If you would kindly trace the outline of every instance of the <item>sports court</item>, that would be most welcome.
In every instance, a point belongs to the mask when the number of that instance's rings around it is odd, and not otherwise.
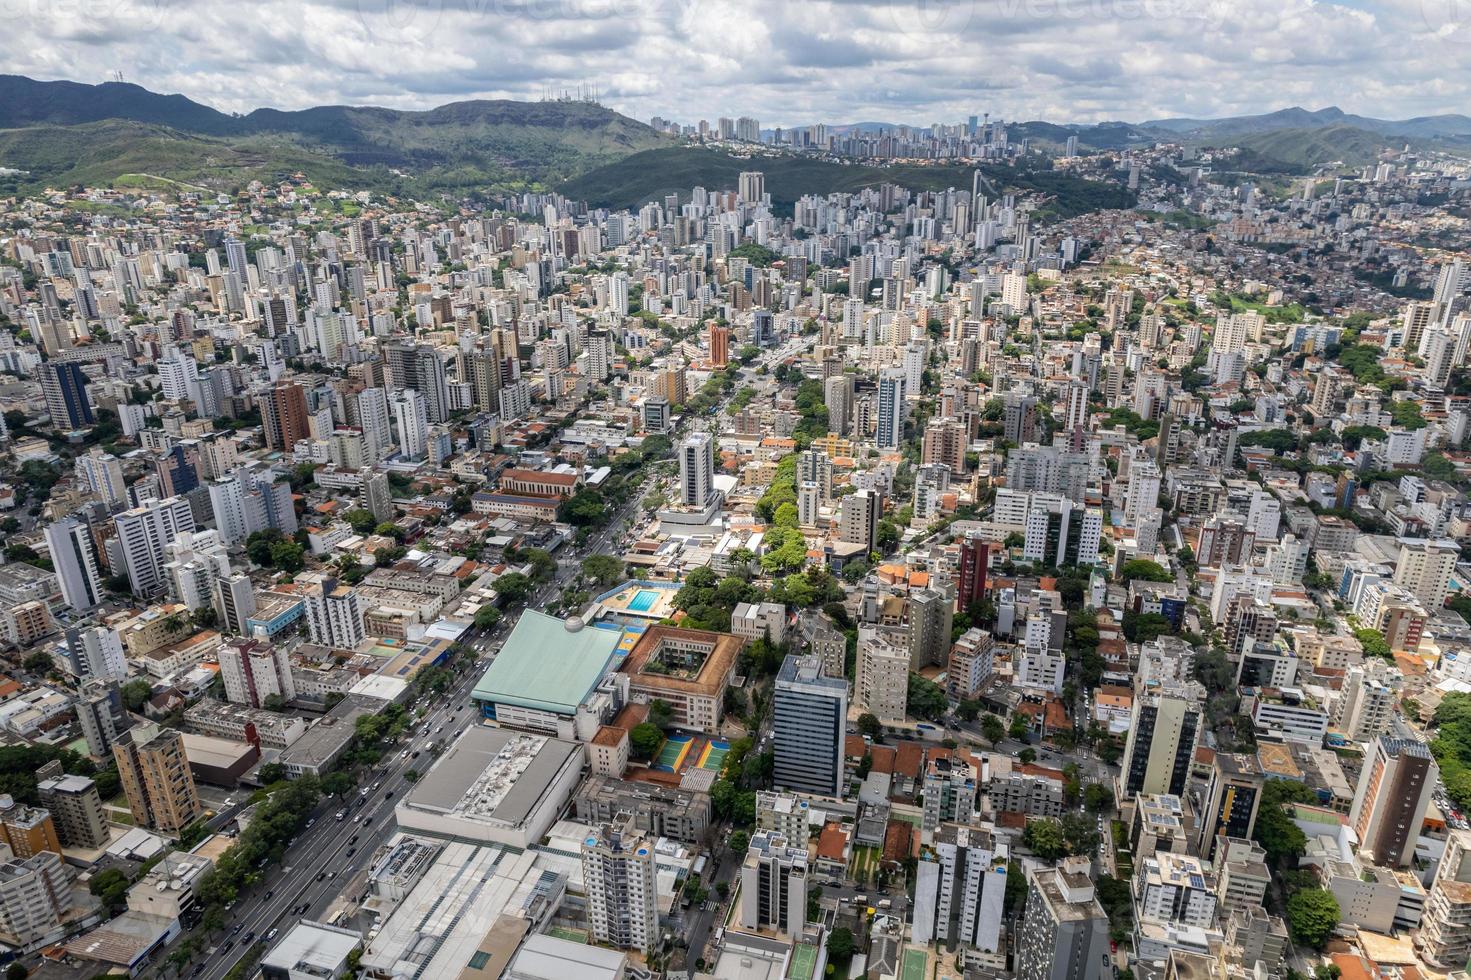
[[[680,770],[693,744],[693,738],[688,735],[673,735],[668,737],[658,753],[651,767],[655,769],[670,772],[676,772]]]
[[[716,740],[711,740],[705,746],[699,758],[698,767],[704,769],[716,772],[721,770],[729,753],[730,747],[728,742]]]
[[[908,948],[903,951],[900,980],[924,980],[928,972],[928,954],[922,949]]]

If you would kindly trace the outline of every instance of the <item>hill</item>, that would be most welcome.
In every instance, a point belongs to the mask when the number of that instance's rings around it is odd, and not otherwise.
[[[969,189],[973,167],[903,165],[888,168],[842,164],[801,157],[742,158],[715,150],[687,147],[674,147],[640,152],[561,184],[559,192],[598,207],[633,208],[674,193],[686,195],[695,185],[712,189],[735,189],[740,171],[761,170],[766,176],[766,187],[778,209],[788,210],[804,195],[858,190],[890,181],[913,190],[941,190],[952,187]],[[1051,195],[1047,211],[1065,217],[1100,209],[1131,207],[1135,197],[1119,185],[1093,181],[1050,171],[987,165],[982,171],[999,189]]]
[[[1325,165],[1336,164],[1356,168],[1375,161],[1390,142],[1383,136],[1351,126],[1345,125],[1306,129],[1282,129],[1240,136],[1234,143],[1260,158],[1263,162],[1281,164],[1283,173],[1307,173]]]
[[[1144,128],[1162,130],[1199,139],[1219,139],[1232,136],[1261,134],[1281,130],[1303,131],[1314,129],[1343,131],[1356,130],[1399,139],[1443,141],[1471,145],[1471,117],[1458,114],[1414,117],[1402,120],[1388,120],[1350,114],[1335,106],[1317,110],[1308,110],[1295,106],[1270,113],[1213,119],[1179,118],[1160,119],[1141,124]]]
[[[29,171],[29,184],[106,183],[124,174],[141,172],[225,189],[250,179],[300,171],[316,181],[344,187],[392,191],[477,190],[555,183],[641,150],[667,145],[669,140],[647,126],[598,105],[576,102],[465,101],[419,112],[366,107],[327,106],[295,111],[260,109],[242,117],[224,114],[178,95],[157,95],[137,86],[118,83],[90,86],[67,82],[38,82],[18,76],[0,76],[0,165]]]

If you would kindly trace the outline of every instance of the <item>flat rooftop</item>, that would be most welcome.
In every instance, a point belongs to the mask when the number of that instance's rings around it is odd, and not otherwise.
[[[530,816],[558,774],[574,755],[583,751],[580,744],[544,736],[482,726],[468,728],[413,789],[404,803],[405,807],[463,819],[491,821],[515,826],[523,823]]]
[[[586,627],[576,618],[565,620],[532,610],[524,611],[498,654],[472,692],[473,699],[566,715],[573,714],[606,673],[616,653],[619,637],[617,632]]]

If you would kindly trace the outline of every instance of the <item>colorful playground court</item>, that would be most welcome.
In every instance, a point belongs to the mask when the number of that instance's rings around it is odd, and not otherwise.
[[[679,773],[688,768],[697,768],[719,773],[730,750],[729,742],[681,733],[669,736],[652,763],[651,768],[662,772]]]

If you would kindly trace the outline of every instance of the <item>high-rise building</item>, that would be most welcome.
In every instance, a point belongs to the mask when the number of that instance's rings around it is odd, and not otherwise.
[[[290,453],[299,441],[310,437],[309,413],[304,390],[299,384],[288,382],[279,382],[260,392],[257,397],[262,416],[264,436],[267,447]]]
[[[906,374],[903,369],[886,369],[880,375],[878,385],[877,429],[874,438],[876,447],[881,451],[899,449],[903,442],[905,421],[907,416]]]
[[[1360,854],[1386,867],[1406,867],[1413,856],[1424,818],[1439,778],[1439,769],[1427,746],[1415,740],[1382,736],[1375,740],[1361,771],[1348,819],[1360,842]]]
[[[595,940],[616,947],[653,952],[659,940],[655,853],[652,843],[632,830],[606,827],[589,834],[582,844],[581,857],[589,927]]]
[[[166,561],[165,546],[180,535],[195,530],[195,522],[188,502],[180,497],[150,500],[138,507],[120,513],[114,518],[124,566],[133,594],[139,597],[148,597],[162,592],[169,582],[164,569]]]
[[[1425,905],[1425,916],[1414,944],[1425,960],[1433,967],[1446,970],[1461,970],[1471,959],[1471,829],[1452,829],[1450,833]]]
[[[842,798],[845,787],[843,777],[845,729],[847,710],[847,683],[840,678],[824,676],[821,658],[787,655],[776,678],[773,706],[774,758],[773,781],[778,787],[829,797]]]
[[[80,363],[51,361],[43,361],[38,368],[42,392],[53,429],[61,431],[73,431],[93,425],[95,420],[87,395],[88,381]]]
[[[388,346],[386,352],[386,362],[393,392],[409,389],[419,392],[422,397],[429,423],[443,423],[450,415],[450,402],[445,365],[438,352],[431,346],[407,342]]]
[[[1209,860],[1214,856],[1217,839],[1224,836],[1250,840],[1258,812],[1264,777],[1254,757],[1248,755],[1217,753],[1199,816],[1197,850],[1204,859]]]
[[[937,588],[913,589],[907,598],[911,668],[917,671],[925,666],[944,665],[949,655],[954,614],[954,601],[947,591]]]
[[[83,776],[61,774],[59,764],[54,772],[44,776],[39,772],[38,793],[40,801],[51,813],[61,845],[92,849],[104,848],[110,840],[106,817],[95,781]]]
[[[241,639],[222,645],[217,652],[228,702],[257,708],[266,707],[278,699],[283,706],[296,699],[296,691],[287,650],[262,639]]]
[[[990,543],[977,533],[970,533],[960,540],[960,549],[956,604],[961,611],[966,611],[985,598],[988,571]]]
[[[1004,921],[1004,895],[1008,872],[1008,846],[980,828],[945,822],[934,832],[933,841],[917,865],[912,940],[916,944],[942,943],[951,950],[959,943],[986,953],[999,953]]]
[[[48,810],[26,805],[5,794],[0,794],[0,842],[9,847],[17,858],[27,858],[43,851],[50,851],[60,854],[62,846],[52,816]]]
[[[130,724],[130,719],[123,704],[118,683],[114,680],[96,680],[84,681],[75,700],[75,711],[90,755],[96,758],[104,758],[108,756],[120,733],[126,731]]]
[[[170,560],[163,566],[169,578],[171,597],[192,611],[208,607],[213,603],[215,581],[230,575],[231,569],[223,538],[218,530],[210,530],[182,534],[166,545],[166,555]]]
[[[842,498],[839,526],[839,540],[844,543],[863,545],[865,552],[877,551],[877,533],[882,514],[883,498],[877,490],[865,488]]]
[[[729,347],[730,329],[717,323],[712,323],[708,329],[708,342],[711,364],[718,369],[728,366],[730,356]]]
[[[1065,859],[1060,867],[1028,869],[1029,888],[1022,921],[1016,933],[1016,976],[1034,980],[1099,980],[1111,976],[1108,917],[1096,897],[1093,882],[1087,872],[1088,857]]]
[[[113,754],[135,824],[151,828],[170,835],[176,835],[204,814],[179,732],[147,723],[122,734],[113,746]]]
[[[740,172],[738,180],[738,195],[741,202],[748,204],[761,204],[765,195],[764,173],[752,171],[750,172]]]
[[[791,842],[773,831],[760,831],[751,838],[740,872],[741,880],[739,917],[741,926],[747,929],[766,929],[791,935],[799,935],[806,922],[808,855],[805,841]]]
[[[246,620],[254,614],[257,608],[251,577],[241,571],[215,581],[214,607],[219,617],[220,628],[225,632],[240,635],[247,634]]]
[[[122,642],[116,630],[105,626],[95,625],[67,631],[67,650],[71,661],[73,674],[80,680],[94,679],[122,681],[127,678],[127,664]]]
[[[922,463],[927,464],[943,464],[949,467],[952,474],[960,475],[966,471],[966,451],[968,442],[966,426],[960,420],[952,418],[935,418],[926,427],[922,444]]]
[[[360,594],[354,588],[338,584],[336,578],[318,573],[307,573],[296,577],[297,584],[304,586],[303,593],[309,635],[312,641],[332,648],[349,650],[356,649],[366,638],[365,620],[366,608]]]
[[[825,379],[824,388],[825,406],[829,415],[828,425],[830,431],[840,436],[847,436],[850,431],[853,414],[855,385],[853,375],[839,374]]]
[[[426,458],[428,447],[428,430],[429,420],[425,401],[421,393],[413,389],[405,389],[394,394],[391,406],[398,434],[398,443],[402,456],[408,460],[418,461]]]
[[[63,599],[68,605],[79,612],[89,610],[101,602],[105,594],[96,545],[89,525],[75,517],[67,517],[45,527],[44,536],[59,583]]]
[[[1393,581],[1411,592],[1429,609],[1439,609],[1444,602],[1449,588],[1449,581],[1456,564],[1459,546],[1449,539],[1435,540],[1400,540],[1400,550]]]
[[[889,641],[888,636],[875,627],[860,626],[858,630],[857,658],[855,668],[853,703],[864,713],[872,714],[884,723],[902,723],[906,716],[909,654],[906,648]]]
[[[1125,797],[1131,799],[1139,794],[1157,794],[1182,795],[1186,789],[1200,734],[1202,717],[1201,706],[1207,693],[1196,684],[1136,694],[1121,769],[1120,783]]]
[[[71,888],[75,875],[56,852],[42,851],[28,858],[17,858],[0,863],[0,939],[12,946],[27,950],[65,937],[64,923],[72,917]]]
[[[714,438],[707,432],[695,432],[685,438],[679,448],[681,501],[685,507],[704,508],[709,504],[714,494]]]
[[[121,463],[116,457],[95,446],[86,454],[77,458],[75,465],[75,472],[80,485],[103,500],[110,508],[122,506],[127,500],[127,488]]]
[[[1024,541],[1024,555],[1028,561],[1059,568],[1097,564],[1103,525],[1101,508],[1083,507],[1057,494],[1033,493],[1027,514]]]

